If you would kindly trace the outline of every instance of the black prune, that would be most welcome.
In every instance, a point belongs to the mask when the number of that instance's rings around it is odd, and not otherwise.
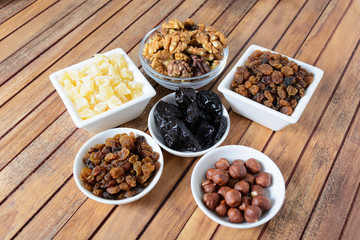
[[[175,105],[167,102],[161,101],[160,100],[155,109],[155,114],[160,113],[161,116],[175,117],[179,119],[182,119],[184,115],[182,111]]]
[[[196,103],[196,102],[189,104],[186,110],[186,116],[184,121],[186,125],[187,126],[191,129],[193,129],[198,121],[200,120],[202,114]]]
[[[227,121],[225,117],[223,115],[220,122],[220,123],[217,129],[217,131],[214,138],[214,143],[220,140],[224,134],[226,130],[227,126]]]
[[[175,93],[175,100],[177,104],[178,104],[180,108],[185,109],[192,103],[194,103],[196,100],[196,93],[194,89],[190,88],[178,88]]]
[[[195,135],[203,149],[207,148],[213,144],[214,140],[215,128],[210,124],[206,121],[201,121],[197,126],[196,130]]]
[[[217,126],[220,122],[223,112],[221,101],[217,94],[211,91],[201,90],[199,90],[196,95],[196,101],[198,105],[199,108],[205,112],[207,121],[213,125]]]

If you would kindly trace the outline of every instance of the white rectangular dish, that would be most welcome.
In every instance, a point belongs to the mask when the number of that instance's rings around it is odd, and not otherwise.
[[[235,75],[237,66],[245,66],[245,63],[248,58],[255,50],[268,51],[275,53],[278,53],[256,45],[251,45],[245,52],[232,69],[223,80],[218,87],[218,90],[223,93],[226,99],[229,103],[232,109],[237,113],[247,118],[273,130],[276,131],[280,130],[290,124],[294,124],[298,121],[319,83],[324,73],[321,69],[289,57],[287,58],[293,61],[307,71],[314,74],[314,80],[307,88],[304,96],[299,101],[292,114],[289,116],[266,106],[251,99],[241,95],[232,90],[231,85]]]
[[[85,120],[80,117],[73,103],[66,93],[64,88],[59,81],[61,74],[64,70],[68,71],[81,69],[86,65],[92,62],[93,58],[81,62],[58,71],[50,75],[50,79],[65,105],[73,121],[78,128],[83,128],[90,132],[95,134],[104,130],[116,127],[141,115],[141,114],[152,97],[155,96],[156,92],[152,86],[125,52],[121,49],[117,48],[102,54],[108,57],[113,55],[114,53],[118,53],[122,54],[128,64],[128,68],[133,74],[133,82],[143,83],[143,95],[124,103],[117,107],[108,110]]]

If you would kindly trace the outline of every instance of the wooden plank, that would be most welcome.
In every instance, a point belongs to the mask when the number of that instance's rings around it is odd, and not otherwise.
[[[310,140],[305,151],[299,159],[299,164],[287,188],[287,197],[282,208],[276,217],[270,223],[263,236],[264,238],[293,237],[300,237],[309,216],[328,173],[333,162],[337,152],[341,146],[341,142],[354,112],[356,107],[353,103],[360,100],[358,95],[359,87],[350,76],[357,73],[352,71],[359,69],[359,59],[356,55],[360,55],[358,50],[357,52],[351,64],[337,89],[335,94],[320,123]],[[360,24],[352,25],[352,32],[346,35],[343,33],[348,31],[348,27],[353,18],[358,14],[355,9],[350,7],[348,12],[338,28],[326,49],[333,54],[329,56],[343,55],[344,51],[339,50],[339,45],[353,46],[353,42],[358,42],[360,37]],[[321,91],[323,90],[327,92],[331,91],[331,87],[330,78],[319,87]],[[319,61],[319,66],[325,66],[332,67],[328,60],[327,56],[323,55]],[[331,49],[334,45],[338,46],[336,50]],[[286,162],[288,169],[291,160]],[[348,91],[349,87],[355,91]],[[343,107],[338,106],[343,103]],[[336,55],[335,51],[339,51]],[[314,97],[313,101],[317,100]]]
[[[44,0],[38,0],[22,11],[21,10],[21,14],[18,14],[9,19],[5,22],[0,25],[0,39],[2,39],[15,30],[20,27],[25,23],[29,21],[37,15],[56,2],[58,1],[56,0],[50,0],[52,1]],[[16,1],[19,2],[27,2],[25,1]]]
[[[20,1],[8,0],[2,0],[0,3],[0,24],[2,23],[16,14],[37,0]]]
[[[358,189],[357,194],[354,199],[354,203],[346,223],[342,232],[341,239],[348,240],[352,240],[358,238],[360,231],[359,225],[360,219],[359,220],[360,212],[360,195],[359,186],[358,184]]]
[[[23,228],[21,230],[16,236],[17,239],[50,239],[54,237],[54,236],[61,227],[63,225],[71,218],[73,214],[85,200],[86,196],[78,189],[72,176],[67,183],[59,190],[49,203],[45,205],[43,209],[33,218],[29,219],[29,223]],[[89,216],[90,211],[81,216]]]
[[[17,50],[26,44],[43,31],[54,24],[78,6],[84,2],[84,0],[75,2],[72,0],[62,0],[57,3],[27,23],[22,26],[6,38],[2,40],[2,45],[5,46],[0,53],[0,62],[1,62],[12,54]]]
[[[55,45],[53,45],[46,51],[37,56],[32,55],[31,50],[30,53],[17,55],[18,51],[5,60],[6,64],[0,64],[1,82],[8,81],[0,86],[0,94],[2,97],[0,100],[0,105],[2,105],[18,92],[42,73],[46,69],[53,64],[70,49],[79,43],[84,38],[97,28],[126,4],[123,0],[116,0],[109,3],[97,12],[97,14],[93,15],[80,25],[73,31],[59,40]],[[40,45],[31,47],[36,49],[41,48],[37,52],[46,50]],[[48,32],[46,31],[38,37],[44,35]],[[64,20],[69,18],[67,15]],[[6,80],[11,77],[10,81]],[[58,26],[57,22],[54,26]],[[32,61],[36,56],[36,60]],[[60,20],[61,24],[64,21]],[[37,37],[33,40],[36,41]],[[147,2],[151,3],[153,2],[149,1]]]
[[[89,139],[90,134],[84,131],[78,131],[71,137],[35,172],[27,178],[25,182],[9,197],[4,201],[0,207],[0,235],[6,239],[10,238],[16,234],[17,232],[37,211],[52,195],[64,182],[71,174],[74,156],[83,143]]]
[[[353,200],[356,196],[357,186],[359,186],[360,180],[359,176],[360,170],[360,166],[359,162],[360,156],[360,140],[359,136],[360,130],[360,112],[358,111],[350,130],[341,149],[339,156],[337,156],[334,166],[331,170],[329,177],[313,212],[303,235],[303,239],[327,239],[336,238],[341,239],[340,235],[344,225]],[[345,76],[352,78],[357,76],[354,75],[350,76]],[[358,224],[360,219],[359,217],[358,217]],[[333,99],[337,96],[336,94]]]
[[[67,112],[51,125],[42,133],[14,159],[0,172],[0,202],[2,202],[8,195],[10,193],[52,153],[74,130],[71,120]]]
[[[28,64],[54,44],[60,39],[65,36],[78,27],[84,20],[90,16],[95,14],[98,10],[100,8],[107,4],[107,1],[102,1],[90,0],[85,2],[75,9],[72,13],[67,15],[63,18],[58,21],[53,25],[47,29],[42,32],[20,49],[14,53],[2,62],[0,68],[0,73],[2,76],[0,81],[0,85],[4,84],[11,76]],[[22,80],[26,82],[30,80]],[[80,39],[78,35],[78,42]]]
[[[0,108],[0,117],[2,120],[0,123],[0,136],[2,135],[15,124],[23,118],[34,108],[39,104],[50,94],[54,92],[54,88],[48,78],[50,74],[65,67],[76,63],[91,57],[97,51],[111,40],[111,36],[116,36],[117,32],[111,30],[115,28],[122,30],[131,24],[135,20],[137,15],[141,15],[145,11],[151,6],[152,1],[147,1],[145,5],[142,1],[133,1],[125,8],[120,11],[100,28],[95,31],[71,51],[58,61],[50,68],[43,72],[30,84],[22,91]],[[123,20],[123,14],[128,11],[133,11],[134,15]],[[99,36],[106,36],[108,37],[99,39]],[[87,52],[83,50],[87,48]],[[46,59],[42,59],[43,61],[47,61]],[[28,99],[32,99],[32,101],[28,101]],[[58,116],[54,115],[55,119]],[[66,44],[65,46],[70,46]]]
[[[60,98],[57,94],[53,94],[47,99],[37,108],[34,111],[28,118],[24,119],[20,124],[1,139],[0,144],[0,154],[3,158],[0,158],[0,170],[13,159],[17,155],[30,143],[34,140],[35,137],[42,133],[42,132],[53,120],[53,116],[65,111],[65,107],[62,102]],[[68,117],[66,123],[71,127],[72,123]],[[70,131],[74,130],[73,126]],[[56,107],[49,107],[54,106]]]

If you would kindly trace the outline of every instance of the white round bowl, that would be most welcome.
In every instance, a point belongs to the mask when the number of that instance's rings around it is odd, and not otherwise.
[[[249,147],[237,145],[228,145],[213,150],[204,155],[196,164],[192,173],[191,180],[191,188],[194,199],[199,207],[209,218],[218,223],[227,227],[233,228],[244,229],[256,227],[266,223],[274,217],[280,209],[284,201],[285,195],[285,185],[283,177],[280,171],[276,165],[271,159],[261,152]],[[254,223],[249,223],[245,222],[239,223],[231,223],[228,219],[228,217],[221,217],[217,215],[215,211],[209,210],[202,201],[202,197],[204,193],[200,183],[205,180],[206,171],[210,168],[214,168],[214,164],[221,158],[225,158],[228,159],[230,163],[236,159],[248,160],[250,158],[255,158],[261,163],[262,171],[269,172],[272,176],[272,182],[271,186],[265,189],[267,192],[267,197],[269,197],[272,203],[272,208],[268,211],[263,213],[259,220]]]
[[[194,152],[190,151],[179,151],[172,149],[165,145],[163,138],[158,129],[155,123],[154,116],[154,112],[157,105],[159,101],[163,101],[174,104],[176,105],[175,98],[175,92],[165,96],[156,103],[151,110],[148,117],[148,127],[151,135],[154,139],[163,149],[172,154],[177,156],[184,157],[196,157],[201,156],[208,152],[217,147],[224,141],[227,136],[229,132],[230,126],[230,118],[227,111],[225,107],[223,105],[223,115],[227,120],[227,126],[225,131],[221,139],[212,146],[208,148],[201,151]]]
[[[162,173],[164,161],[163,156],[161,149],[154,139],[147,134],[139,130],[130,128],[113,128],[99,133],[88,140],[81,148],[78,152],[75,159],[73,167],[73,173],[75,181],[80,190],[88,197],[98,202],[107,204],[118,205],[129,203],[137,200],[141,198],[151,191],[157,183]],[[82,160],[85,155],[90,148],[97,144],[103,144],[107,138],[113,137],[117,134],[125,133],[130,135],[130,131],[134,133],[136,138],[137,137],[141,136],[145,137],[147,144],[152,147],[153,151],[159,152],[159,159],[160,167],[157,171],[150,184],[139,193],[135,196],[119,200],[114,200],[102,198],[95,195],[83,187],[82,183],[79,178],[80,173],[83,168],[87,167]]]

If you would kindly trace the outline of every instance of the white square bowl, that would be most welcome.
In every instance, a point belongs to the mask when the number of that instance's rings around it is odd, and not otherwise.
[[[59,81],[60,75],[62,71],[77,70],[92,62],[93,58],[81,62],[58,71],[50,75],[50,79],[65,105],[73,121],[78,128],[83,128],[90,132],[95,134],[108,129],[113,128],[140,116],[143,111],[150,100],[157,93],[144,76],[125,52],[121,48],[117,48],[102,54],[109,57],[115,53],[119,53],[123,55],[128,64],[128,69],[133,73],[134,79],[133,81],[144,84],[143,87],[143,95],[142,95],[119,106],[85,120],[81,119],[73,103],[70,99]]]
[[[234,111],[235,112],[247,118],[273,130],[276,131],[280,130],[290,124],[296,123],[300,117],[319,83],[324,73],[321,69],[289,57],[288,59],[293,61],[308,72],[314,74],[314,80],[307,88],[304,96],[299,101],[293,113],[289,116],[266,106],[251,99],[243,96],[237,93],[231,89],[231,84],[234,78],[236,72],[236,68],[240,66],[245,66],[245,63],[248,58],[255,50],[268,51],[275,53],[278,53],[256,45],[251,45],[246,51],[220,84],[219,83],[218,89],[224,96]]]

